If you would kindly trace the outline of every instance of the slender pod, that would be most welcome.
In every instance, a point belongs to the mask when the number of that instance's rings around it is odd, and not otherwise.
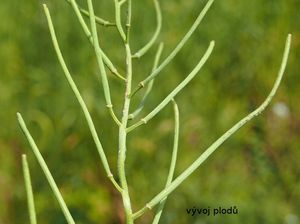
[[[155,32],[154,33],[150,40],[146,43],[144,47],[143,47],[132,56],[134,58],[139,58],[141,57],[148,52],[148,51],[153,45],[157,39],[160,33],[162,25],[162,18],[160,5],[158,0],[153,0],[155,6],[156,16],[157,23]]]
[[[192,35],[201,22],[213,3],[215,1],[213,0],[209,0],[203,9],[200,13],[191,27],[182,39],[177,45],[168,57],[162,62],[160,66],[156,69],[145,79],[139,83],[138,88],[137,86],[133,92],[132,92],[131,96],[135,95],[135,94],[149,82],[159,74],[162,69],[168,65],[174,58],[179,52],[183,47]]]
[[[83,17],[77,4],[75,0],[69,0],[72,7],[79,22],[85,34],[92,45],[94,44],[93,41],[92,35],[88,27],[85,22]],[[119,74],[119,73],[116,68],[107,56],[103,51],[101,48],[100,51],[97,53],[101,54],[106,65],[113,74],[117,77],[123,80],[125,80],[125,78]]]
[[[97,16],[95,16],[96,23],[103,26],[108,27],[116,26],[116,24],[108,21],[104,19]],[[81,7],[74,1],[78,6],[77,7],[82,14],[87,17],[91,17],[90,16],[89,12]],[[70,0],[66,0],[66,2],[70,4],[72,7],[72,1]]]
[[[154,82],[155,79],[154,79],[149,82],[149,83],[142,99],[137,108],[134,112],[129,115],[129,119],[134,119],[143,109],[146,101],[152,89]],[[158,48],[156,54],[152,70],[155,70],[157,67],[164,47],[164,44],[162,43],[160,43]]]
[[[101,51],[100,49],[97,31],[96,24],[92,1],[91,0],[87,0],[88,8],[89,9],[91,28],[93,41],[94,45],[93,44],[95,52],[100,73],[100,77],[102,81],[103,89],[107,108],[108,108],[111,115],[115,122],[119,125],[121,124],[117,117],[116,116],[113,110],[113,105],[111,100],[110,89],[104,64],[102,56],[100,52]]]
[[[20,113],[17,113],[17,117],[19,124],[29,143],[36,158],[44,173],[53,192],[55,196],[58,201],[64,215],[68,223],[69,224],[75,224],[75,222],[58,188],[50,171],[35,142],[33,138],[28,130],[24,121]]]
[[[25,183],[25,187],[27,195],[28,209],[30,221],[30,224],[37,224],[36,214],[34,200],[33,192],[32,187],[31,181],[30,172],[28,164],[26,155],[24,153],[22,156],[22,160],[23,174]]]
[[[45,13],[48,23],[50,33],[55,51],[57,55],[58,59],[63,70],[65,76],[72,90],[80,105],[86,119],[89,128],[97,149],[103,165],[107,175],[117,189],[120,190],[120,188],[114,179],[112,174],[105,154],[102,145],[100,141],[93,121],[85,103],[74,81],[73,80],[71,75],[62,55],[56,36],[55,32],[51,18],[50,13],[46,5],[44,5],[44,9]]]
[[[161,103],[146,116],[139,121],[135,124],[127,128],[128,133],[129,132],[133,130],[143,124],[145,124],[156,115],[173,99],[198,73],[208,59],[212,52],[215,44],[214,41],[211,41],[209,46],[204,55],[196,66],[188,76],[171,92]]]
[[[165,187],[168,187],[171,183],[172,182],[175,170],[175,168],[177,160],[178,149],[179,131],[179,111],[178,106],[175,100],[173,99],[172,101],[174,113],[174,118],[175,124],[174,129],[174,133],[173,148],[172,153],[170,166],[168,175]],[[154,219],[152,224],[158,224],[163,210],[167,199],[167,197],[166,197],[159,203],[158,208],[155,214]]]

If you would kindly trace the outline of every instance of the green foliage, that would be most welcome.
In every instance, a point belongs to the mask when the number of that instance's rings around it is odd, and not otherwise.
[[[145,107],[146,114],[155,106],[191,71],[210,39],[214,38],[217,44],[211,62],[203,69],[201,75],[177,98],[181,113],[181,128],[179,157],[175,177],[183,170],[215,139],[239,119],[262,102],[273,81],[280,62],[283,41],[287,32],[292,32],[294,39],[287,74],[272,108],[254,122],[243,129],[228,142],[168,199],[166,206],[167,212],[162,215],[161,223],[208,223],[212,222],[239,223],[250,220],[246,223],[285,223],[300,211],[299,154],[300,139],[298,135],[300,123],[298,115],[300,109],[298,101],[300,94],[298,70],[300,25],[299,0],[231,1],[217,1],[208,15],[173,63],[167,66],[148,98],[148,103]],[[23,223],[28,220],[25,192],[21,170],[21,154],[27,151],[28,146],[21,137],[15,118],[15,111],[22,112],[58,184],[77,223],[121,223],[123,211],[120,200],[105,176],[83,115],[79,109],[58,64],[53,51],[41,5],[34,2],[11,0],[1,2],[0,13],[0,121],[0,223]],[[103,94],[96,75],[96,60],[80,27],[69,5],[63,1],[51,2],[50,6],[61,47],[68,65],[94,119],[110,163],[116,164],[117,144],[116,128],[111,125],[111,120],[106,110]],[[170,109],[165,109],[162,113],[127,140],[129,149],[127,157],[128,180],[135,210],[142,206],[164,187],[171,153],[173,121],[170,117]],[[203,1],[162,1],[163,29],[159,39],[165,41],[165,49],[162,58],[168,55],[186,31],[203,6]],[[38,223],[66,223],[35,160],[30,154],[29,159],[38,215]],[[152,1],[135,1],[133,7],[132,49],[138,49],[150,38],[155,28],[155,13]],[[185,209],[190,207],[225,206],[233,204],[239,207],[241,215],[216,219],[201,217],[192,218],[186,215]],[[124,55],[118,34],[113,28],[98,28],[106,30],[102,39],[104,49],[124,74],[123,61]],[[154,48],[134,65],[136,77],[134,82],[141,80],[150,72],[155,52]],[[97,1],[95,6],[96,14],[113,21],[113,2]],[[113,78],[111,89],[116,112],[119,116],[121,112],[120,84]],[[276,102],[281,102],[288,107],[288,112],[284,117],[275,111]],[[152,214],[148,214],[139,222],[148,224]],[[80,5],[85,6],[85,1],[79,1]],[[116,173],[115,165],[111,172]]]

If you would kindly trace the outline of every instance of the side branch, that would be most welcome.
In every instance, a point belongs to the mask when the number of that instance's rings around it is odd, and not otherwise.
[[[101,160],[107,175],[117,189],[119,190],[121,189],[118,185],[114,179],[109,166],[107,159],[95,128],[93,121],[85,103],[68,69],[63,57],[58,43],[53,25],[49,11],[46,5],[44,5],[44,9],[48,23],[49,29],[51,36],[54,48],[61,66],[63,70],[65,76],[76,98],[80,105],[85,117],[97,149]]]
[[[139,126],[143,124],[145,124],[151,119],[165,107],[181,90],[193,79],[203,66],[211,54],[215,44],[214,41],[211,41],[209,46],[204,55],[201,59],[197,65],[189,75],[172,91],[159,105],[146,116],[139,121],[135,124],[127,128],[127,132],[129,132],[133,130]]]
[[[209,0],[203,9],[198,16],[194,23],[189,30],[171,53],[162,63],[158,68],[154,71],[145,79],[139,83],[138,88],[137,86],[133,92],[132,91],[131,97],[134,95],[161,72],[163,68],[167,66],[173,59],[183,47],[189,39],[196,29],[201,22],[204,17],[210,8],[214,0]]]
[[[156,18],[157,22],[156,29],[152,37],[148,43],[132,56],[134,58],[139,58],[146,54],[148,50],[152,47],[160,33],[162,25],[162,16],[159,2],[158,0],[154,0],[155,9],[156,13]]]
[[[233,134],[253,118],[257,116],[264,111],[269,104],[276,92],[279,86],[283,76],[286,66],[290,49],[291,41],[291,34],[289,34],[287,38],[285,48],[281,65],[275,82],[271,91],[265,100],[258,108],[242,119],[227,131],[208,148],[181,174],[167,187],[157,195],[140,210],[132,215],[136,218],[142,215],[147,209],[151,209],[163,200],[167,196],[172,192],[184,181],[213,153]]]

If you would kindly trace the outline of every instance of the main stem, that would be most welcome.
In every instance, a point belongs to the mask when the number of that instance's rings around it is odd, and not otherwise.
[[[123,113],[120,127],[119,128],[119,146],[118,169],[120,181],[122,191],[122,196],[123,202],[126,218],[126,224],[133,224],[133,221],[131,204],[126,176],[125,168],[126,152],[126,144],[127,134],[126,130],[129,117],[130,102],[130,98],[132,81],[132,56],[129,44],[129,34],[131,18],[131,2],[132,1],[128,0],[128,13],[126,25],[126,39],[124,40],[126,53],[126,86],[124,100]]]
[[[119,151],[118,168],[121,186],[122,190],[123,189],[122,193],[123,203],[125,210],[127,224],[129,224],[133,223],[132,214],[131,204],[129,194],[128,188],[125,171],[126,148],[126,144],[127,134],[126,130],[128,121],[130,104],[130,98],[129,96],[131,91],[132,69],[131,52],[128,43],[125,44],[126,52],[127,77],[125,96],[123,110],[123,114],[120,127],[119,128]]]

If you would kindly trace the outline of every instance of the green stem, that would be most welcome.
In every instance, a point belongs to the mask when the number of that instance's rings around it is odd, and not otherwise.
[[[91,116],[83,99],[68,69],[63,57],[58,43],[53,25],[49,11],[46,5],[44,5],[44,9],[47,19],[50,32],[54,48],[61,66],[64,72],[64,74],[72,90],[80,105],[85,117],[97,149],[101,160],[105,170],[108,177],[112,182],[116,188],[117,189],[119,190],[120,188],[114,179],[112,174],[105,154],[102,145],[100,141]]]
[[[204,17],[214,1],[215,0],[209,0],[197,18],[194,23],[186,34],[183,38],[178,44],[168,57],[164,60],[160,66],[154,71],[145,79],[139,83],[138,87],[135,88],[131,95],[132,96],[134,95],[149,82],[157,76],[164,67],[170,63],[173,59],[186,43],[191,36],[194,32]]]
[[[127,139],[127,134],[126,129],[127,125],[130,106],[130,98],[129,96],[131,91],[132,81],[132,56],[129,43],[129,35],[131,23],[131,0],[127,0],[128,8],[126,26],[125,48],[126,54],[126,79],[127,79],[124,97],[124,101],[122,118],[120,127],[119,128],[119,144],[118,161],[118,165],[119,177],[122,189],[123,189],[122,194],[123,205],[125,210],[126,222],[128,224],[133,224],[132,211],[131,203],[128,186],[127,181],[125,167],[126,155],[127,147],[126,149]]]
[[[167,179],[165,187],[166,189],[171,183],[174,175],[177,158],[179,133],[179,112],[178,107],[175,101],[176,100],[172,100],[173,104],[174,114],[175,119],[174,136],[173,149],[172,153],[171,162]],[[162,200],[159,204],[152,224],[158,224],[163,210],[166,202],[167,196],[166,198]]]
[[[148,52],[148,50],[152,47],[159,35],[161,30],[162,24],[162,17],[161,12],[160,5],[158,0],[154,0],[155,9],[156,13],[156,17],[157,23],[156,29],[152,37],[147,44],[143,47],[131,57],[135,58],[139,58],[141,57]]]
[[[65,202],[55,182],[53,177],[46,164],[35,142],[27,128],[25,123],[20,113],[17,113],[18,122],[30,145],[36,158],[37,158],[38,162],[42,169],[54,194],[59,203],[59,204],[66,219],[68,223],[69,224],[75,224],[75,222],[67,207]]]
[[[128,44],[125,44],[126,50],[127,75],[127,79],[125,95],[123,110],[123,114],[121,123],[122,123],[120,127],[119,128],[119,148],[118,165],[119,175],[121,186],[123,190],[122,193],[123,203],[125,210],[127,224],[129,224],[133,223],[132,215],[132,211],[130,199],[127,182],[126,177],[125,167],[126,151],[126,141],[127,135],[126,130],[130,105],[130,100],[129,95],[131,90],[132,72],[132,62],[130,49]]]
[[[35,207],[34,203],[34,199],[32,187],[30,175],[30,172],[26,156],[24,153],[22,156],[22,163],[24,179],[25,183],[25,187],[27,195],[28,209],[30,220],[30,224],[37,224]]]
[[[197,65],[189,75],[172,91],[161,103],[146,116],[139,121],[135,124],[127,128],[127,132],[129,132],[133,130],[143,124],[145,124],[151,119],[165,107],[181,90],[193,79],[203,66],[211,54],[214,47],[214,41],[211,41],[209,46],[204,55],[201,59]]]
[[[158,194],[140,210],[138,212],[134,213],[133,217],[136,218],[142,215],[147,209],[151,209],[160,202],[171,193],[185,180],[212,154],[233,134],[243,126],[249,121],[255,117],[262,113],[269,104],[277,91],[283,76],[286,66],[289,54],[291,42],[291,34],[289,34],[287,38],[285,48],[281,65],[275,82],[271,91],[263,103],[255,110],[242,119],[227,131],[219,138],[208,148],[181,174],[167,187],[162,191]]]

